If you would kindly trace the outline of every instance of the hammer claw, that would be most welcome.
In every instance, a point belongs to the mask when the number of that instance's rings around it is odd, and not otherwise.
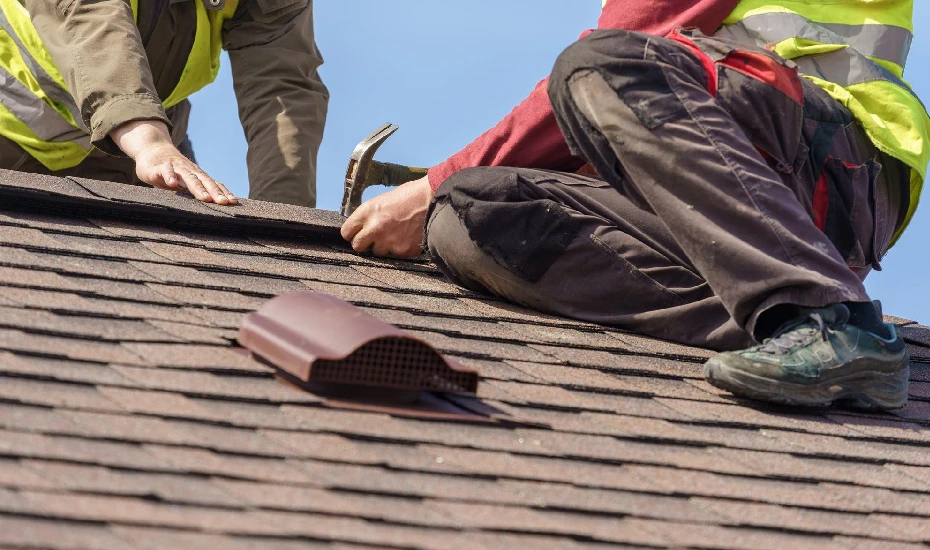
[[[376,182],[371,182],[368,177],[376,151],[387,139],[397,131],[400,127],[387,122],[356,146],[350,158],[346,173],[344,195],[340,212],[345,216],[350,216],[360,204],[364,189]]]

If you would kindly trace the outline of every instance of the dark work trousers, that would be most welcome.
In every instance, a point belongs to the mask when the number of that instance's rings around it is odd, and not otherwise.
[[[574,154],[589,161],[601,178],[539,170],[497,167],[465,169],[449,178],[437,191],[426,225],[426,245],[443,272],[464,286],[490,292],[532,308],[594,322],[618,326],[660,338],[717,349],[739,349],[753,344],[760,314],[782,303],[810,307],[869,300],[861,282],[887,249],[906,208],[908,171],[902,163],[878,152],[843,107],[815,85],[802,81],[790,64],[766,50],[685,32],[663,38],[626,31],[598,31],[566,50],[555,65],[548,92],[560,126]]]

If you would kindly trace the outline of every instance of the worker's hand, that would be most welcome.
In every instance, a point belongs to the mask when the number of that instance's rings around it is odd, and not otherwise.
[[[236,204],[236,198],[224,185],[214,180],[195,163],[183,155],[173,144],[167,127],[163,122],[154,120],[144,120],[125,123],[112,131],[110,135],[119,148],[135,161],[137,177],[142,181],[159,189],[176,190],[187,190],[200,201],[225,205]]]
[[[344,224],[341,230],[342,237],[350,242],[355,250],[361,252],[371,251],[375,256],[388,256],[400,258],[414,257],[422,253],[421,243],[426,215],[433,193],[427,177],[403,184],[395,189],[374,198],[362,204]]]

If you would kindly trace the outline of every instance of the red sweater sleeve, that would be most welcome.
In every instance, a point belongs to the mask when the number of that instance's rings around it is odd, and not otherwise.
[[[466,168],[480,166],[499,166],[528,167],[567,171],[576,171],[584,165],[584,161],[571,155],[555,119],[547,94],[548,78],[539,83],[530,95],[499,123],[449,159],[429,170],[430,184],[434,190],[455,172]],[[626,29],[663,36],[676,27],[699,27],[707,34],[712,34],[737,5],[739,0],[652,0],[648,1],[608,0],[597,25],[599,29]]]

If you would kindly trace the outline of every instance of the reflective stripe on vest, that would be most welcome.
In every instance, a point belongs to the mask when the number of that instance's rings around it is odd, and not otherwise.
[[[53,60],[41,42],[25,8],[18,0],[0,0],[0,134],[18,144],[49,169],[54,171],[72,167],[83,161],[92,149],[91,140],[78,108]],[[201,0],[187,0],[196,2],[197,28],[193,46],[178,84],[163,104],[167,108],[172,107],[214,80],[218,72],[222,40],[222,24],[235,13],[238,0],[229,0],[218,10],[208,10]],[[134,19],[138,13],[138,0],[130,0]]]
[[[822,44],[848,45],[866,56],[887,61],[904,68],[914,35],[907,29],[890,25],[870,24],[856,25],[832,23],[814,23],[799,14],[784,12],[774,12],[749,16],[727,27],[732,32],[737,32],[750,37],[762,37],[770,44],[776,44],[792,38],[799,38]]]
[[[827,2],[815,0],[742,0],[715,35],[767,48],[796,63],[801,74],[818,85],[850,111],[879,150],[902,161],[912,168],[909,210],[905,227],[916,210],[930,158],[930,118],[923,104],[902,77],[912,41],[912,20],[914,0],[842,0]]]
[[[33,136],[28,137],[48,142],[69,142],[77,144],[84,155],[91,150],[90,139],[84,129],[76,124],[80,119],[77,108],[69,92],[48,73],[26,46],[6,14],[11,13],[25,13],[25,9],[16,0],[1,0],[0,5],[0,29],[5,35],[0,49],[4,62],[0,64],[0,101],[9,113],[26,126]],[[8,124],[1,124],[0,133],[18,142],[15,137],[7,134],[12,131]],[[49,102],[57,102],[58,108]]]
[[[0,26],[15,43],[24,62],[42,89],[50,98],[66,108],[71,115],[70,121],[59,115],[62,121],[70,126],[74,123],[81,124],[81,119],[79,110],[75,104],[72,95],[52,77],[31,54],[12,27],[4,11],[0,10]],[[34,128],[37,134],[42,135],[41,129]],[[58,115],[57,111],[48,107],[54,114]]]

